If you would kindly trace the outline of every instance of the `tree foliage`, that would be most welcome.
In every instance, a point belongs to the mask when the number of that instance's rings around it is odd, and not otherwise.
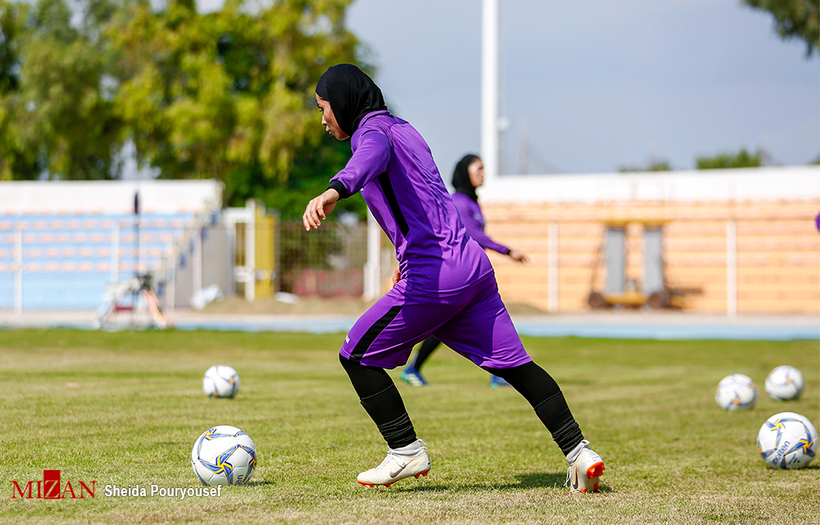
[[[813,52],[820,48],[820,5],[817,0],[743,0],[745,4],[753,8],[767,11],[773,15],[775,22],[775,29],[782,39],[800,38],[807,44],[807,56],[811,56]]]
[[[121,122],[114,112],[114,103],[103,88],[108,62],[105,42],[99,38],[99,29],[113,10],[107,0],[87,0],[77,3],[78,10],[72,11],[64,0],[40,0],[32,5],[0,2],[3,38],[0,48],[1,65],[0,114],[0,179],[33,179],[46,175],[52,178],[93,179],[111,178],[117,175],[117,154],[120,142]]]
[[[263,4],[242,0],[227,0],[221,12],[198,14],[194,0],[169,0],[158,8],[149,0],[38,0],[34,3],[0,1],[0,176],[4,179],[106,179],[120,176],[119,156],[126,142],[134,142],[138,164],[158,169],[160,178],[215,178],[226,183],[225,203],[242,206],[247,198],[260,198],[269,206],[283,207],[284,216],[302,215],[305,193],[320,191],[349,157],[349,145],[330,142],[323,131],[313,95],[317,80],[329,64],[357,61],[358,41],[344,26],[345,11],[352,0],[275,0]],[[364,205],[355,202],[345,205],[361,212]]]
[[[618,171],[622,173],[633,172],[650,172],[671,171],[672,169],[667,161],[659,160],[653,160],[645,167],[632,166],[622,167]]]
[[[759,149],[754,153],[748,153],[745,148],[736,154],[730,153],[722,153],[712,157],[700,157],[696,159],[697,169],[702,170],[714,169],[743,168],[760,167],[762,164],[763,152]]]
[[[24,4],[15,4],[0,0],[0,180],[25,179],[35,177],[37,172],[35,157],[26,147],[24,137],[20,135],[21,121],[25,116],[18,95],[20,85],[21,49],[21,36],[27,16],[28,6]]]
[[[356,61],[357,39],[344,28],[344,12],[350,0],[299,1],[281,0],[251,13],[240,0],[227,0],[222,11],[201,16],[189,2],[171,1],[163,12],[153,12],[149,1],[138,0],[119,12],[106,31],[118,53],[117,76],[119,83],[116,106],[137,148],[141,161],[159,169],[163,178],[216,178],[225,181],[227,199],[234,205],[247,198],[260,198],[270,206],[297,181],[290,180],[299,161],[321,167],[322,150],[315,161],[297,155],[313,157],[315,148],[328,149],[321,141],[323,133],[315,107],[314,88],[327,64]],[[326,181],[332,173],[311,171],[308,175]],[[331,171],[341,167],[337,162],[328,167]]]

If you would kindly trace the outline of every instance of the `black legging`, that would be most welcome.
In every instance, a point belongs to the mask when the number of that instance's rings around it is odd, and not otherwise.
[[[503,369],[486,368],[487,371],[508,381],[531,405],[565,455],[569,453],[583,438],[581,431],[571,412],[557,383],[546,371],[532,361],[518,367]],[[357,362],[351,361],[340,355],[340,362],[348,374],[361,403],[384,437],[390,448],[397,448],[411,443],[416,440],[416,434],[398,390],[389,375],[381,368],[364,366]]]
[[[422,365],[436,349],[440,345],[440,341],[434,336],[428,336],[422,343],[413,361],[412,366],[417,370],[421,370]]]
[[[526,364],[517,367],[504,369],[486,368],[487,371],[506,380],[520,393],[524,396],[534,409],[538,417],[550,432],[552,436],[565,455],[572,451],[578,443],[584,439],[583,435],[568,406],[558,384],[547,372],[535,363],[531,361]]]
[[[340,362],[347,373],[362,405],[375,423],[386,441],[389,447],[393,449],[408,445],[417,439],[413,426],[398,390],[389,375],[381,368],[364,366],[359,363],[346,359],[340,353]]]

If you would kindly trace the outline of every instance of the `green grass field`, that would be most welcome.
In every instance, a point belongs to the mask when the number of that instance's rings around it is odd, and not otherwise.
[[[523,338],[531,355],[559,381],[578,422],[607,465],[600,495],[571,495],[565,487],[566,461],[525,401],[511,389],[489,389],[487,374],[447,349],[440,349],[427,364],[428,388],[411,388],[395,377],[420,437],[427,442],[434,467],[426,478],[402,480],[388,489],[364,488],[355,481],[356,473],[379,463],[387,449],[356,397],[336,357],[342,335],[184,331],[97,332],[68,330],[0,330],[0,377],[6,392],[0,410],[0,467],[5,488],[0,499],[0,521],[7,523],[417,523],[819,523],[820,519],[820,459],[803,470],[777,471],[766,468],[756,449],[756,434],[766,418],[780,411],[796,411],[820,424],[820,344],[816,341],[774,342],[617,340],[568,338]],[[219,497],[176,499],[165,497],[105,497],[105,486],[198,487],[189,459],[193,442],[205,429],[218,424],[238,425],[252,437],[258,449],[258,468],[250,485],[226,488]],[[714,402],[714,388],[725,375],[744,372],[762,389],[767,372],[781,363],[799,367],[807,381],[803,398],[789,404],[774,402],[761,392],[753,411],[725,413]],[[61,469],[62,481],[96,481],[95,498],[55,500],[13,498],[13,483],[42,479],[44,469]],[[242,388],[234,400],[209,399],[201,390],[202,373],[217,362],[234,366],[241,376]]]

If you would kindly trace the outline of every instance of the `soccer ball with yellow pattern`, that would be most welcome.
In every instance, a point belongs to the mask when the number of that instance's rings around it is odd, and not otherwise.
[[[799,398],[803,391],[804,387],[804,380],[800,371],[796,368],[787,365],[783,365],[777,367],[770,372],[765,381],[765,389],[767,394],[774,400],[781,401],[795,400]]]
[[[239,374],[231,366],[217,365],[209,368],[205,373],[203,379],[203,391],[211,397],[218,398],[233,398],[239,390],[240,384]]]
[[[717,386],[715,398],[718,405],[725,410],[729,411],[744,410],[753,408],[757,400],[757,387],[750,377],[743,374],[733,374],[722,379]]]
[[[191,454],[191,461],[194,472],[203,484],[211,486],[224,485],[240,485],[246,483],[251,477],[256,466],[257,457],[255,445],[250,437],[242,430],[236,427],[228,425],[220,425],[204,431],[195,442]]]
[[[765,422],[759,431],[757,442],[758,450],[763,459],[770,468],[781,469],[793,469],[805,467],[813,460],[818,448],[818,435],[814,426],[805,416],[791,412],[783,412],[772,416]]]

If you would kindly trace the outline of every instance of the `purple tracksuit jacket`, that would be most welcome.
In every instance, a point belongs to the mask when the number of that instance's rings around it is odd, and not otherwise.
[[[483,249],[490,249],[505,255],[509,253],[509,248],[492,240],[484,231],[485,227],[485,220],[481,209],[478,203],[464,193],[457,192],[453,194],[453,200],[467,231],[468,235],[476,241]]]
[[[426,142],[410,124],[382,110],[365,115],[351,138],[352,156],[345,168],[332,178],[330,184],[343,198],[360,191],[370,210],[395,247],[402,279],[358,320],[347,335],[340,351],[344,357],[367,366],[393,368],[405,364],[414,344],[432,334],[456,351],[480,366],[495,368],[509,368],[531,361],[523,347],[499,294],[491,263],[481,246],[468,235],[451,196],[447,191]]]
[[[471,242],[457,209],[443,182],[428,145],[417,131],[407,122],[390,115],[386,110],[367,114],[351,138],[352,157],[344,169],[331,179],[331,185],[343,198],[360,191],[375,218],[395,246],[396,254],[403,280],[407,281],[407,293],[438,296],[454,294],[494,273],[491,265],[478,244]]]

